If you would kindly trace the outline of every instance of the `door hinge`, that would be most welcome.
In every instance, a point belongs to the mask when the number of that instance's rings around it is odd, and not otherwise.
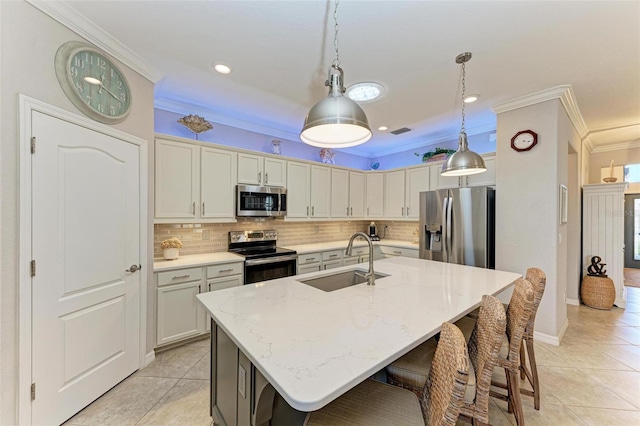
[[[36,261],[34,260],[32,260],[30,264],[31,273],[31,277],[35,277],[36,275]]]
[[[37,384],[33,383],[31,385],[31,399],[32,401],[35,400],[36,396],[36,385]]]
[[[35,136],[31,138],[31,154],[35,154],[36,152],[36,138]]]

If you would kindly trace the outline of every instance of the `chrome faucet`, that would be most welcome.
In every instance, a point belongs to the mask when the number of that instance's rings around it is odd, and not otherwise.
[[[347,256],[351,256],[352,252],[352,248],[354,239],[358,237],[361,237],[367,241],[369,248],[369,270],[364,276],[367,280],[367,285],[375,285],[375,275],[373,265],[374,256],[373,245],[371,238],[366,234],[362,232],[357,232],[352,235],[350,239],[345,253]]]

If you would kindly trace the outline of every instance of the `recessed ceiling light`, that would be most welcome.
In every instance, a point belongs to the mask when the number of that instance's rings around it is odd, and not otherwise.
[[[380,131],[384,131],[388,130],[388,127],[386,126],[382,126],[378,127],[379,132]]]
[[[228,74],[231,72],[231,68],[229,66],[222,64],[215,64],[214,67],[214,69],[218,72],[222,74]]]
[[[381,96],[384,92],[384,87],[379,84],[371,82],[364,82],[355,84],[346,89],[346,93],[349,98],[357,102],[369,102],[373,101]]]
[[[476,101],[479,99],[479,95],[473,94],[474,95],[470,95],[464,98],[464,102],[467,103],[471,103]]]

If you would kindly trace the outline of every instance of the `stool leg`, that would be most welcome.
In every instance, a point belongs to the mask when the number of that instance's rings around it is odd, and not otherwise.
[[[520,349],[520,376],[521,380],[525,380],[526,376],[524,369],[526,368],[525,349],[524,345],[521,344]]]
[[[504,368],[505,372],[507,389],[507,405],[508,405],[507,409],[508,413],[513,413],[512,399],[511,399],[510,395],[512,391],[511,377],[510,372],[508,368]]]
[[[540,407],[540,391],[539,382],[534,350],[534,345],[533,340],[526,339],[527,352],[531,369],[531,373],[533,380],[532,384],[534,395],[534,408],[539,411]]]
[[[524,426],[524,417],[520,394],[519,382],[516,371],[511,371],[510,369],[509,374],[511,376],[510,381],[510,385],[509,398],[512,403],[512,407],[516,421],[517,426]]]

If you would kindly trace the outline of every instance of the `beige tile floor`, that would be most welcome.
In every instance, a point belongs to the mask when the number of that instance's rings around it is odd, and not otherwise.
[[[541,384],[541,410],[535,411],[531,397],[522,397],[526,425],[640,425],[640,288],[628,288],[628,301],[626,310],[614,308],[610,311],[595,310],[584,306],[568,306],[569,327],[559,347],[536,342],[536,352]],[[68,421],[67,425],[210,425],[208,368],[210,357],[208,339],[159,353],[153,363],[129,377]],[[509,414],[503,401],[492,399],[490,409],[491,423],[496,426],[516,424],[513,415]]]

